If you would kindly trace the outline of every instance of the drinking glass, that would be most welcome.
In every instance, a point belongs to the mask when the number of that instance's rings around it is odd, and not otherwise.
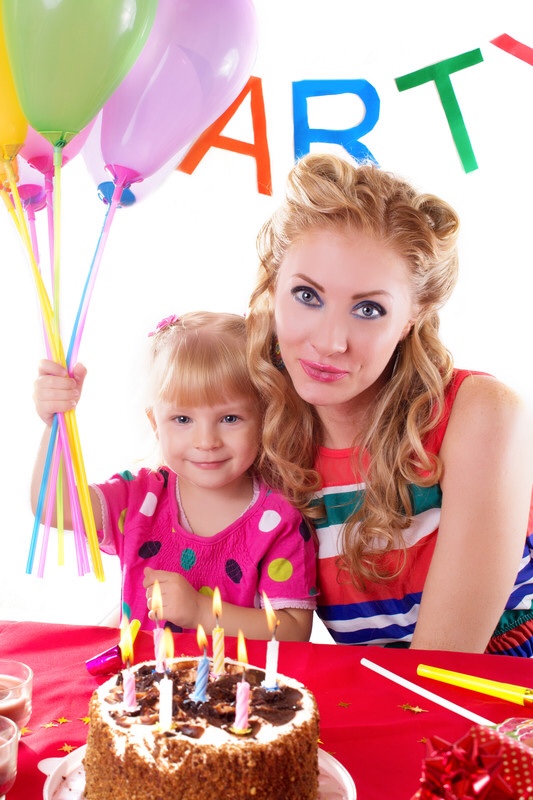
[[[0,659],[0,715],[12,719],[21,730],[30,719],[32,708],[32,690],[33,672],[31,668],[22,662],[8,659]]]
[[[11,719],[0,715],[0,800],[5,800],[6,793],[11,789],[15,782],[17,771],[17,765],[19,734],[19,729],[16,723]]]

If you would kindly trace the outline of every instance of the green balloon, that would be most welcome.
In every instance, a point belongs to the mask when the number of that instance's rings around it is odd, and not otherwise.
[[[66,144],[92,120],[126,75],[140,53],[150,32],[157,9],[157,0],[1,0],[4,32],[13,78],[21,107],[30,125],[57,147]]]

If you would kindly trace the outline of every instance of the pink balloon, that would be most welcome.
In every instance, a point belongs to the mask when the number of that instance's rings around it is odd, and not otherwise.
[[[46,206],[45,177],[41,172],[31,166],[19,156],[17,156],[17,169],[18,173],[17,190],[23,206],[26,209],[32,209],[37,212]]]
[[[53,159],[54,151],[53,145],[43,136],[28,125],[28,131],[24,144],[18,153],[25,161],[44,175],[52,173],[54,169]],[[82,148],[94,124],[94,119],[68,143],[62,150],[62,165],[64,165],[78,154]]]
[[[153,174],[208,127],[236,98],[248,80],[257,50],[256,16],[251,0],[197,0],[191,3],[181,0],[159,0],[155,21],[145,46],[131,70],[102,109],[101,147],[104,162],[115,179],[127,183],[146,178]]]

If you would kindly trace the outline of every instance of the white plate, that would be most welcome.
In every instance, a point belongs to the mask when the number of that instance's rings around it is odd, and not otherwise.
[[[83,792],[85,784],[85,775],[82,762],[85,752],[86,746],[82,746],[61,759],[48,759],[39,765],[40,769],[46,773],[52,768],[45,783],[43,793],[44,800],[83,800]],[[356,800],[356,791],[354,783],[348,771],[332,756],[319,748],[319,800]]]

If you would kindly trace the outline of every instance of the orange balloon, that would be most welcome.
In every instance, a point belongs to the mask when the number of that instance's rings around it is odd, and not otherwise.
[[[8,161],[14,158],[24,143],[27,134],[28,122],[21,108],[15,86],[7,53],[4,32],[0,23],[0,158]]]

